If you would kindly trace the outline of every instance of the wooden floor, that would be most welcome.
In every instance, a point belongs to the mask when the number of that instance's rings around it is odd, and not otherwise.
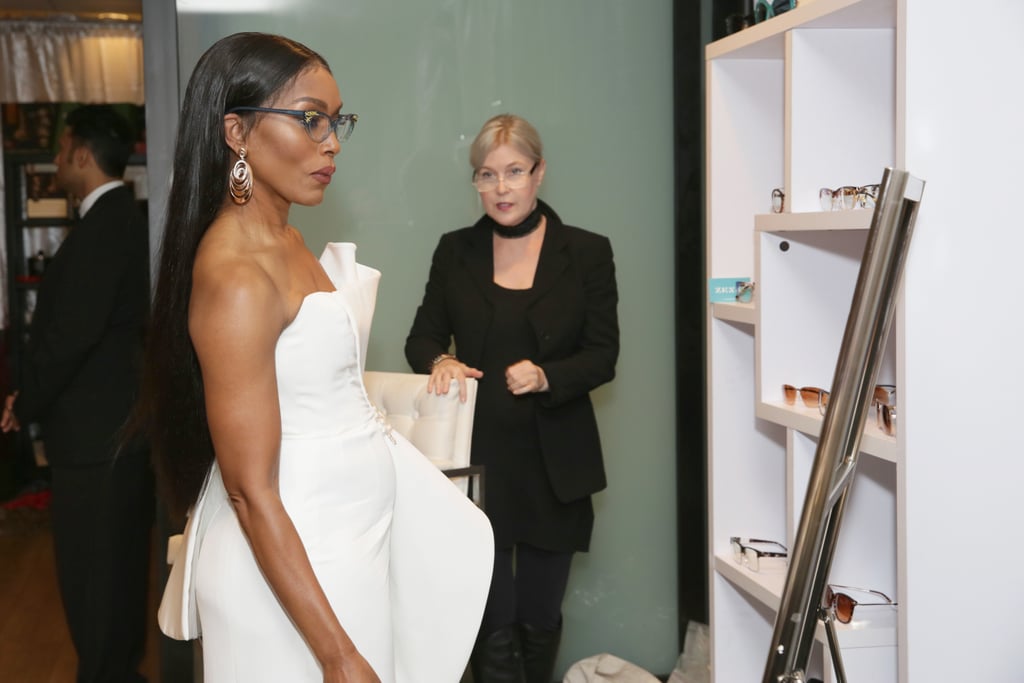
[[[51,537],[45,514],[20,510],[10,511],[0,509],[0,635],[0,681],[16,683],[71,683],[75,679],[76,657],[64,619],[57,587]],[[151,581],[151,628],[147,644],[147,652],[141,672],[152,683],[160,683],[158,668],[158,634],[155,617],[158,592],[154,590],[155,576]]]

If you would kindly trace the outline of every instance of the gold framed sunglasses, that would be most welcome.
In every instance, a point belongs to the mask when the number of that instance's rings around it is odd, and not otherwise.
[[[784,401],[787,405],[795,405],[798,394],[805,406],[809,408],[816,408],[823,413],[822,403],[824,395],[825,406],[827,402],[828,392],[820,388],[811,386],[806,386],[798,388],[789,384],[783,384],[782,389]]]
[[[890,436],[895,436],[896,404],[896,386],[880,384],[875,387],[871,404],[876,408],[876,417],[878,428]],[[794,405],[798,393],[806,407],[817,407],[821,415],[825,415],[830,397],[829,391],[816,387],[802,387],[798,389],[790,384],[783,384],[783,390],[784,400],[787,405]]]

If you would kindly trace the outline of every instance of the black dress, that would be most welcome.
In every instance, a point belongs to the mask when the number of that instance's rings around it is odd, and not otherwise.
[[[492,523],[497,548],[505,549],[522,542],[544,550],[568,552],[588,550],[594,518],[590,496],[567,503],[558,501],[550,484],[541,453],[536,424],[536,393],[516,397],[506,388],[505,369],[518,361],[537,357],[537,345],[526,315],[534,291],[507,289],[492,283],[494,315],[478,368],[485,373],[479,382],[472,443],[472,462],[486,467],[486,511]]]

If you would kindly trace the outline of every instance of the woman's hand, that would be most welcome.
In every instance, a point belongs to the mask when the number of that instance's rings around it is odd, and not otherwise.
[[[541,367],[528,360],[523,360],[510,366],[506,370],[505,374],[508,390],[515,395],[548,391],[549,387],[545,373]]]
[[[323,667],[324,672],[323,683],[380,683],[380,679],[369,664],[358,651],[353,650],[351,654],[347,655],[341,662],[333,665],[327,665]]]
[[[456,379],[459,385],[459,400],[464,403],[467,397],[466,390],[466,378],[470,377],[478,379],[484,376],[482,372],[463,363],[453,356],[448,356],[433,365],[427,387],[428,393],[434,393],[438,395],[446,395],[449,391],[451,380]]]
[[[2,416],[0,419],[0,429],[4,433],[11,431],[20,431],[20,426],[19,422],[13,411],[14,402],[17,396],[17,391],[6,396]]]

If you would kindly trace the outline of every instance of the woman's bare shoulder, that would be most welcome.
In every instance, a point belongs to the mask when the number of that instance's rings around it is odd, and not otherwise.
[[[285,316],[286,302],[274,279],[266,268],[262,259],[228,231],[216,230],[212,227],[199,245],[193,266],[193,284],[190,317],[194,323],[210,315],[224,320],[247,318],[281,329]]]

